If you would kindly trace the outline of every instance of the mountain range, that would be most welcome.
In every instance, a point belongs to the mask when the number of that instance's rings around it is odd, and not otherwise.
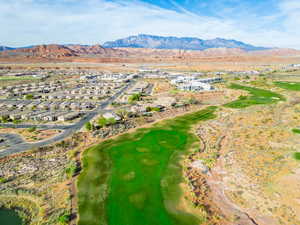
[[[5,46],[0,46],[0,52],[3,51],[9,50],[13,50],[14,48],[9,47]]]
[[[300,50],[275,48],[270,49],[263,47],[258,47],[238,41],[218,38],[211,40],[203,40],[196,38],[188,38],[166,37],[147,35],[137,35],[111,42],[107,42],[102,45],[88,45],[68,44],[62,45],[54,44],[30,46],[19,48],[12,48],[4,46],[0,46],[0,60],[6,62],[38,60],[46,61],[49,60],[78,61],[90,62],[95,61],[111,62],[136,61],[153,61],[169,59],[174,59],[178,60],[185,59],[192,59],[209,57],[246,56],[252,56],[256,55],[263,56],[300,56]]]
[[[105,42],[102,46],[98,45],[91,46],[87,45],[79,45],[69,44],[63,45],[71,49],[75,48],[83,53],[82,51],[88,51],[84,53],[90,53],[89,51],[99,53],[99,51],[103,52],[107,49],[116,48],[139,48],[162,49],[168,49],[175,50],[173,49],[188,50],[204,50],[212,48],[236,48],[241,49],[245,51],[250,51],[265,50],[270,48],[263,47],[259,47],[248,44],[240,41],[217,38],[209,40],[205,40],[197,38],[189,37],[168,37],[140,34],[141,35],[131,36],[125,38],[112,41]],[[3,51],[19,49],[29,49],[37,47],[33,45],[31,46],[22,47],[18,48],[14,48],[6,46],[0,46],[0,52]],[[44,44],[39,46],[45,46]]]
[[[197,38],[187,37],[181,37],[183,38],[175,37],[167,37],[142,34],[136,36],[132,36],[114,41],[105,42],[102,47],[109,48],[143,48],[166,49],[171,49],[194,50],[203,50],[213,48],[238,48],[247,51],[265,50],[269,48],[255,46],[238,41],[234,40],[230,40],[221,38],[217,38],[209,40],[205,40]]]

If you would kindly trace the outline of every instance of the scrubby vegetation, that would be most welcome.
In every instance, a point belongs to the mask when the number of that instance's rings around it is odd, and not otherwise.
[[[91,122],[87,122],[85,125],[85,129],[88,131],[91,131],[93,128],[93,124],[92,126]]]
[[[132,103],[140,100],[141,98],[141,94],[135,94],[131,95],[128,99],[129,103]]]
[[[107,119],[102,116],[100,118],[99,116],[97,123],[99,127],[103,127],[115,124],[116,122],[117,121],[113,118],[111,118]]]
[[[24,224],[29,224],[34,225],[41,224],[58,225],[67,224],[70,218],[71,200],[70,189],[64,184],[80,169],[74,161],[69,159],[68,154],[78,148],[85,145],[86,138],[83,133],[79,133],[65,140],[50,146],[38,148],[26,153],[19,157],[1,159],[1,167],[3,170],[3,175],[0,179],[0,208],[4,208],[11,209],[18,212],[21,217],[25,221]]]
[[[32,127],[31,127],[27,129],[29,132],[33,132],[36,131],[36,127],[34,126]]]
[[[34,98],[35,97],[31,94],[27,94],[25,97],[26,100],[30,100]]]
[[[67,225],[70,220],[70,215],[66,213],[62,214],[60,217],[59,215],[58,221],[60,225]]]

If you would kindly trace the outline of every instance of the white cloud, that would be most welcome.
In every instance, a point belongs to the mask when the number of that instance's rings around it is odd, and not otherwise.
[[[223,19],[206,16],[197,15],[187,11],[181,10],[180,12],[164,9],[137,1],[119,2],[114,2],[103,0],[54,0],[50,1],[44,0],[0,0],[0,14],[1,28],[0,35],[2,43],[9,46],[21,46],[34,44],[51,43],[72,43],[93,44],[137,34],[142,33],[158,35],[191,36],[202,38],[213,38],[218,37],[231,38],[247,42],[258,45],[269,46],[292,47],[300,48],[300,44],[295,35],[297,28],[293,28],[293,21],[299,14],[299,10],[294,10],[294,8],[299,6],[296,0],[284,0],[280,6],[281,14],[264,20],[258,17],[256,21],[251,22],[246,20]],[[283,26],[284,30],[270,26],[266,27],[266,22],[276,20],[278,16],[284,17]]]

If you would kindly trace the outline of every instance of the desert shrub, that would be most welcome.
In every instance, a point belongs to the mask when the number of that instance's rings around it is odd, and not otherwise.
[[[134,103],[132,102],[139,101],[141,98],[141,94],[139,93],[140,94],[135,94],[131,95],[128,99],[129,103]]]
[[[32,127],[31,127],[27,129],[29,132],[33,132],[36,131],[36,127],[34,126]]]
[[[116,124],[117,121],[113,118],[109,118],[108,120],[107,118],[107,125],[111,125]]]
[[[116,124],[117,121],[113,118],[111,118],[107,119],[102,116],[98,118],[98,126],[102,127],[111,125]]]
[[[58,217],[58,223],[62,225],[67,225],[70,220],[70,215],[66,213],[63,214]]]
[[[71,161],[67,166],[65,170],[66,173],[68,177],[71,177],[75,175],[75,174],[78,170],[77,166],[75,161]]]
[[[15,124],[18,124],[22,122],[21,120],[15,120],[17,119],[13,120],[14,125]]]
[[[87,131],[91,131],[93,127],[91,123],[89,122],[88,121],[85,125],[85,128]]]
[[[35,97],[31,94],[27,94],[26,96],[25,94],[25,98],[26,100],[30,100],[34,98]]]
[[[2,177],[0,177],[0,183],[4,183],[8,180],[6,178]]]
[[[148,106],[147,108],[146,106],[146,112],[159,112],[162,110],[158,107],[152,107]]]

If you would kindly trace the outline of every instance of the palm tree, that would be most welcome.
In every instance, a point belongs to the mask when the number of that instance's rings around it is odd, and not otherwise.
[[[121,110],[118,110],[117,114],[120,116],[122,121],[125,121],[129,118],[130,112],[128,112],[128,111],[124,109],[119,109]]]

